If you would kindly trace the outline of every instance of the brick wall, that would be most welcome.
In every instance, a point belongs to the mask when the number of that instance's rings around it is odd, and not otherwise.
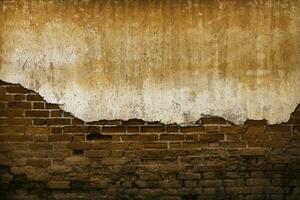
[[[61,110],[57,105],[47,103],[36,93],[18,85],[0,82],[0,169],[1,199],[164,199],[295,199],[300,198],[300,106],[292,113],[289,122],[276,125],[267,125],[265,120],[257,121],[249,120],[242,126],[235,125],[219,117],[202,118],[196,123],[190,126],[167,125],[156,122],[147,122],[135,119],[126,121],[118,120],[107,121],[103,120],[95,122],[86,123]]]

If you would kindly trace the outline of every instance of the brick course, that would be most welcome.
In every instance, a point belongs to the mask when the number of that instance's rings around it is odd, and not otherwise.
[[[205,117],[190,126],[168,125],[157,122],[148,122],[138,119],[132,119],[127,121],[117,120],[103,120],[87,123],[60,109],[58,105],[45,102],[41,96],[34,92],[15,84],[0,82],[0,186],[1,199],[59,199],[63,198],[76,199],[138,199],[289,199],[300,199],[300,193],[300,105],[296,108],[288,122],[274,125],[268,125],[266,120],[247,120],[244,125],[238,126],[219,117]]]

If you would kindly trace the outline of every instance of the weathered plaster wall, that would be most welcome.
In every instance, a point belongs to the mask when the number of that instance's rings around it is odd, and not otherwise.
[[[86,121],[102,119],[122,119],[139,118],[149,121],[161,121],[165,123],[185,123],[194,121],[200,118],[201,114],[221,116],[238,124],[247,119],[267,119],[271,123],[286,121],[300,100],[300,68],[299,64],[300,56],[299,28],[300,8],[298,0],[235,1],[231,0],[207,1],[56,1],[5,1],[0,1],[0,79],[10,82],[19,83],[40,93],[47,101],[60,104],[63,109]]]

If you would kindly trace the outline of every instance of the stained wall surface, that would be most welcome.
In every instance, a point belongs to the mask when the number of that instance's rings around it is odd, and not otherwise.
[[[0,79],[12,83],[19,83],[38,92],[50,103],[57,103],[65,110],[86,121],[137,118],[149,121],[160,121],[166,123],[187,123],[195,121],[202,115],[217,115],[239,124],[247,119],[266,119],[271,123],[287,121],[300,100],[300,69],[299,64],[300,54],[299,30],[300,6],[298,0],[263,0],[236,1],[232,0],[206,1],[120,1],[5,1],[0,1]]]

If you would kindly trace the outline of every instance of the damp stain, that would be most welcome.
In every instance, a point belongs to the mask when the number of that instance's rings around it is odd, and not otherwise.
[[[173,102],[176,102],[176,112],[179,112],[177,121],[193,120],[200,113],[213,112],[233,118],[231,114],[227,114],[229,109],[239,109],[242,118],[253,117],[262,117],[269,118],[272,106],[279,107],[281,102],[286,102],[286,95],[293,99],[293,106],[300,99],[296,92],[299,82],[296,78],[299,73],[299,41],[298,37],[299,7],[297,1],[290,0],[282,1],[186,1],[121,1],[23,1],[1,1],[0,55],[1,67],[1,79],[25,84],[34,89],[45,91],[50,88],[52,100],[63,102],[75,96],[85,97],[77,103],[70,103],[69,108],[76,107],[81,104],[101,107],[92,116],[89,111],[73,110],[86,118],[136,118],[152,118],[172,121]],[[245,104],[240,102],[254,100],[271,90],[269,98],[284,95],[277,104],[260,100],[259,104],[267,104],[268,109],[261,112],[251,101]],[[118,105],[113,110],[107,101]],[[284,118],[279,116],[271,119],[278,120]],[[21,71],[21,75],[15,75],[15,71]],[[295,86],[282,92],[291,85]],[[231,106],[238,104],[237,108]],[[198,107],[193,112],[193,107]],[[189,113],[187,118],[185,113]]]

